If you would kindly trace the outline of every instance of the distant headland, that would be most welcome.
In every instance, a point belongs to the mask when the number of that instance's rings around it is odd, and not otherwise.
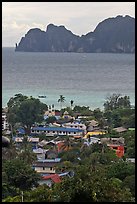
[[[119,15],[116,17],[108,18],[99,23],[93,32],[90,32],[85,35],[79,36],[74,34],[69,30],[66,29],[63,25],[57,26],[53,24],[48,24],[46,31],[43,31],[38,28],[30,29],[25,36],[21,38],[19,44],[16,43],[15,51],[28,52],[65,52],[88,53],[135,53],[135,18],[128,16],[129,15],[123,16]]]

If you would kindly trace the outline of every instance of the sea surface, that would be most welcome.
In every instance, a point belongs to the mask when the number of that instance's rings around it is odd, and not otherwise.
[[[38,95],[46,95],[46,98],[40,100],[48,105],[54,104],[56,110],[61,108],[58,102],[59,95],[63,95],[66,100],[64,103],[63,107],[67,107],[70,106],[70,100],[74,100],[74,105],[88,106],[92,109],[99,108],[103,111],[103,105],[107,97],[112,95],[114,93],[118,93],[123,96],[126,95],[130,96],[131,105],[135,104],[135,54],[120,54],[98,53],[63,53],[19,52],[15,52],[13,48],[2,48],[2,107],[6,106],[9,99],[18,93],[22,93],[23,95],[32,96],[38,99]]]

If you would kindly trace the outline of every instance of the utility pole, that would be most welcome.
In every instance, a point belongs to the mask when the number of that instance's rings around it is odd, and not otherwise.
[[[23,200],[23,191],[21,191],[21,202],[25,202]]]

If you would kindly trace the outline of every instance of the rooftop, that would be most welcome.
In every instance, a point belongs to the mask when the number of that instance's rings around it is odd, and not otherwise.
[[[78,129],[74,128],[70,128],[60,127],[33,127],[32,130],[36,130],[37,132],[37,130],[42,131],[57,131],[70,132],[83,132],[83,130]]]

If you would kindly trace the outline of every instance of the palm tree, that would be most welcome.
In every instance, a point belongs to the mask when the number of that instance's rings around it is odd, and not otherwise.
[[[69,137],[70,136],[66,137],[66,138],[63,145],[62,146],[61,148],[64,152],[66,149],[66,151],[71,149],[72,147],[72,142]]]
[[[62,95],[60,95],[60,99],[59,97],[58,101],[60,104],[60,109],[62,109],[62,104],[65,100],[65,97]]]
[[[72,99],[70,102],[71,106],[71,110],[74,102]]]

